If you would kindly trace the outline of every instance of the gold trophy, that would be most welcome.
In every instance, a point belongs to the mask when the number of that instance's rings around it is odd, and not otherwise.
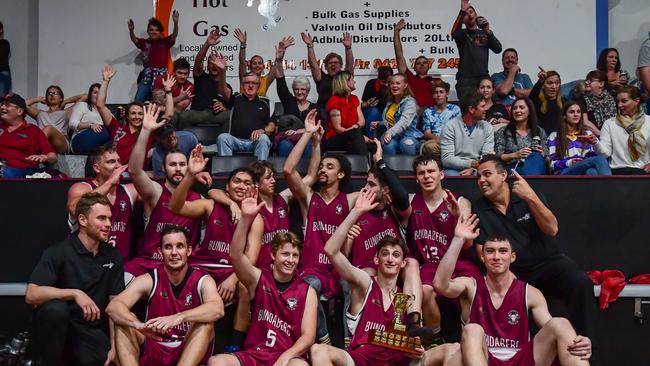
[[[386,324],[386,330],[370,330],[369,335],[370,343],[382,347],[397,350],[408,353],[416,354],[420,353],[416,349],[421,347],[421,339],[408,336],[406,329],[406,325],[401,322],[407,310],[409,302],[414,300],[415,296],[410,294],[391,292],[393,299],[393,303],[395,315],[391,324]]]

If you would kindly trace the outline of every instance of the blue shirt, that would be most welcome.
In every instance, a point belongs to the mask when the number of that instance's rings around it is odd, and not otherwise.
[[[452,120],[461,117],[461,111],[459,107],[454,104],[448,103],[444,111],[438,112],[435,106],[425,109],[422,116],[423,120],[423,126],[422,124],[423,131],[430,130],[435,135],[439,136],[443,125]]]
[[[500,103],[509,106],[515,101],[516,97],[513,89],[530,89],[533,87],[533,83],[528,75],[520,72],[518,72],[515,76],[513,83],[513,87],[510,91],[506,96],[502,98],[497,94],[495,95]],[[504,82],[507,78],[507,74],[504,70],[503,72],[493,74],[491,77],[494,83],[495,88]]]
[[[177,145],[176,149],[182,152],[188,159],[191,152],[198,143],[198,140],[193,133],[186,131],[176,131]],[[163,160],[167,151],[157,144],[152,155],[152,166],[155,177],[163,177],[166,175],[163,171]]]

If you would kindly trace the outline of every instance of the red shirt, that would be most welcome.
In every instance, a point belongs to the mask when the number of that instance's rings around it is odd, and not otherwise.
[[[134,146],[137,140],[140,130],[132,133],[128,125],[124,125],[122,124],[114,118],[113,118],[108,128],[110,135],[113,140],[113,143],[120,158],[121,164],[127,164]],[[152,133],[147,144],[147,151],[152,147],[154,138]]]
[[[341,113],[341,127],[348,128],[359,122],[358,108],[360,105],[359,99],[355,95],[351,95],[347,98],[342,96],[334,95],[328,100],[326,107],[326,111],[328,118],[328,130],[326,136],[328,139],[336,135],[336,134],[329,116],[331,110],[339,110]]]
[[[0,122],[0,159],[5,160],[7,165],[13,168],[25,169],[26,168],[37,168],[40,162],[30,161],[26,159],[30,155],[43,155],[54,151],[43,132],[35,125],[23,121],[16,129],[11,132],[8,130],[9,126],[3,122]]]
[[[169,36],[157,40],[138,38],[137,47],[143,51],[145,58],[145,67],[158,68],[162,68],[167,67],[167,61],[170,55],[169,50],[174,44],[176,42]]]
[[[175,98],[179,96],[181,91],[181,89],[187,89],[189,86],[189,92],[194,95],[194,87],[192,83],[188,81],[187,81],[183,84],[175,83],[172,88],[172,96]],[[161,89],[165,90],[162,81],[162,76],[160,76],[155,78],[153,85],[153,89],[151,90],[157,90]]]
[[[405,73],[408,83],[412,90],[418,106],[421,107],[433,107],[435,103],[433,96],[433,82],[441,79],[428,76],[422,78],[412,73],[410,69],[407,69]]]

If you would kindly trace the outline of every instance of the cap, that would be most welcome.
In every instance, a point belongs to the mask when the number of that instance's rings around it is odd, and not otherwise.
[[[168,122],[167,121],[164,125],[156,130],[156,138],[161,139],[163,139],[167,137],[176,131],[174,125]]]
[[[5,101],[13,104],[21,108],[26,112],[27,110],[26,102],[25,101],[20,95],[11,92],[2,97],[0,97],[0,102],[4,102]]]

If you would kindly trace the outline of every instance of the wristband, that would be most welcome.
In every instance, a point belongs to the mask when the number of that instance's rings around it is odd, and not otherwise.
[[[345,47],[345,50],[350,50],[351,49],[351,45],[350,47]]]
[[[309,49],[314,47],[313,44],[308,44],[310,45],[307,45],[308,50]]]
[[[171,94],[172,92],[172,90],[165,90],[165,94]]]

